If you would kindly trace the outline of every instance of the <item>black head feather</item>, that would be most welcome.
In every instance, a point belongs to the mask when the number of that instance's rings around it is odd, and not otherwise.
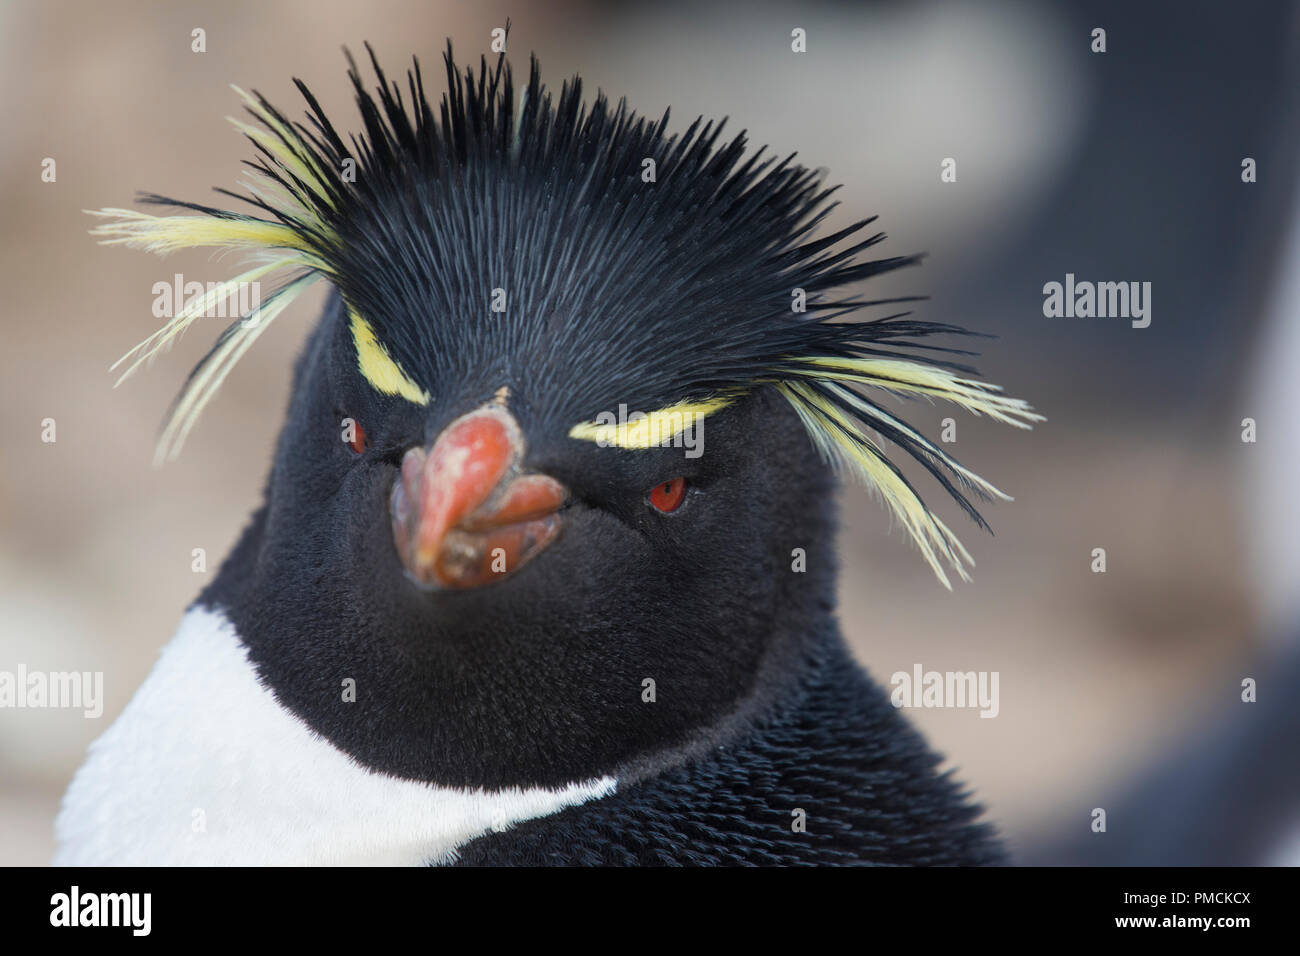
[[[259,211],[250,216],[151,195],[145,201],[176,205],[259,237],[210,239],[209,243],[277,250],[288,266],[328,279],[372,330],[384,351],[435,407],[462,408],[508,386],[513,404],[540,427],[565,430],[619,405],[645,411],[774,385],[799,412],[820,450],[880,493],[945,584],[941,557],[965,577],[966,551],[930,510],[869,430],[894,443],[921,462],[979,525],[985,524],[969,498],[1001,494],[852,386],[952,401],[1020,428],[1037,419],[1026,404],[966,376],[974,370],[941,356],[971,353],[918,340],[937,334],[970,334],[957,326],[916,320],[904,311],[853,322],[843,320],[863,309],[916,301],[916,297],[862,299],[836,291],[918,261],[916,255],[861,259],[885,238],[864,219],[820,239],[814,235],[836,204],[820,172],[749,149],[744,132],[723,143],[723,124],[696,120],[681,136],[667,133],[668,113],[654,123],[600,94],[587,106],[579,78],[564,83],[556,99],[545,89],[535,57],[520,96],[504,57],[459,71],[449,45],[444,56],[448,89],[434,113],[417,60],[402,85],[388,79],[367,45],[379,86],[371,93],[349,55],[350,74],[365,129],[345,142],[304,83],[295,80],[309,107],[307,123],[293,123],[260,96],[249,97],[249,111],[266,129],[245,128],[261,155],[251,165],[273,191],[256,188],[242,197]],[[168,220],[131,214],[100,233],[163,251],[185,243],[166,232]],[[198,369],[198,389],[220,381],[240,350],[234,327]],[[181,438],[207,397],[189,398],[181,398]]]

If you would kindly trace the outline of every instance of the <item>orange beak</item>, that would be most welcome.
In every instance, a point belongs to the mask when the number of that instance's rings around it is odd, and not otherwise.
[[[500,580],[519,569],[557,536],[562,522],[558,512],[568,498],[567,488],[547,475],[519,473],[524,446],[522,433],[510,412],[502,404],[491,404],[459,418],[445,429],[428,452],[416,447],[407,451],[390,497],[394,544],[410,577],[423,586],[445,589],[469,589]]]

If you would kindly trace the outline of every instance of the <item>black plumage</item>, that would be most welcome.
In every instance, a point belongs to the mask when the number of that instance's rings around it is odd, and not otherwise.
[[[834,619],[834,482],[828,457],[878,489],[945,584],[940,558],[964,577],[965,549],[921,501],[870,429],[917,457],[978,522],[968,497],[998,493],[860,389],[948,400],[1020,427],[1038,417],[918,338],[963,330],[898,314],[844,322],[856,310],[911,300],[843,297],[835,291],[916,261],[913,255],[859,261],[884,238],[860,222],[822,239],[813,236],[833,206],[817,172],[748,153],[743,134],[720,146],[722,125],[697,121],[680,137],[601,97],[586,107],[576,78],[551,100],[534,61],[520,98],[504,61],[461,74],[447,51],[448,93],[435,117],[416,64],[404,93],[380,71],[376,96],[351,69],[365,133],[344,142],[306,87],[310,124],[294,125],[260,97],[251,100],[262,185],[249,194],[256,216],[149,196],[199,214],[180,220],[117,212],[100,235],[159,251],[199,244],[251,249],[298,273],[285,289],[322,277],[336,289],[299,363],[264,502],[200,603],[228,617],[275,699],[363,766],[397,777],[462,788],[553,787],[606,775],[619,779],[619,793],[466,845],[466,863],[990,863],[1001,859],[996,839],[914,730],[849,658]],[[564,489],[563,530],[540,555],[483,588],[416,587],[410,557],[394,541],[403,463],[424,467],[452,426],[485,409],[518,425],[509,474],[545,476]],[[603,447],[574,428],[619,405],[650,411],[685,404],[701,409],[707,453],[690,458],[678,446]],[[236,322],[191,377],[176,409],[180,436],[255,333]],[[672,514],[648,506],[647,491],[679,477],[690,489]],[[144,345],[146,357],[185,327],[184,315]],[[340,442],[342,421],[364,423],[365,442]],[[791,832],[789,812],[807,810],[808,832]],[[356,680],[356,701],[339,700],[340,679]],[[646,677],[659,688],[653,704],[641,698]],[[807,573],[790,563],[796,550],[807,555]],[[800,289],[808,310],[791,309]]]
[[[1006,860],[993,826],[976,822],[979,812],[949,773],[938,773],[940,759],[847,654],[835,628],[823,625],[812,635],[791,672],[792,681],[754,723],[728,745],[640,781],[610,797],[478,838],[459,852],[458,865],[613,866],[998,865]],[[803,828],[794,828],[800,810]]]
[[[257,192],[217,191],[256,205],[263,221],[287,225],[314,266],[371,325],[401,368],[437,399],[458,400],[509,384],[550,427],[566,427],[619,404],[651,410],[694,398],[737,393],[807,373],[807,357],[899,359],[969,376],[975,369],[946,357],[974,353],[919,338],[974,334],[958,326],[915,319],[907,310],[853,323],[836,321],[862,309],[916,302],[917,296],[870,298],[831,295],[837,289],[919,262],[919,254],[858,260],[886,238],[867,217],[825,237],[813,235],[836,205],[820,171],[751,151],[744,131],[720,146],[724,124],[697,120],[680,136],[667,133],[669,113],[654,123],[598,94],[588,108],[579,77],[565,83],[554,103],[534,58],[527,85],[518,99],[505,57],[460,74],[448,45],[444,59],[449,90],[436,117],[427,99],[418,60],[407,77],[407,97],[370,54],[379,85],[372,96],[354,63],[349,69],[365,131],[345,143],[303,81],[295,81],[310,107],[309,125],[295,124],[259,95],[249,111],[275,131],[275,148],[255,139],[261,157],[250,166],[293,198],[288,207]],[[814,379],[804,384],[855,422],[862,421],[919,461],[980,527],[988,527],[969,497],[988,499],[991,491],[951,464],[946,453],[880,415],[863,415]],[[257,221],[257,217],[151,194],[143,201],[196,211],[215,218]],[[836,429],[836,440],[863,447],[854,429]],[[891,461],[868,447],[869,453],[914,491]],[[495,291],[504,291],[506,309],[491,309]],[[646,160],[654,162],[654,182],[643,181]],[[791,307],[795,289],[806,297],[799,312]],[[1012,409],[1011,420],[1037,417]]]

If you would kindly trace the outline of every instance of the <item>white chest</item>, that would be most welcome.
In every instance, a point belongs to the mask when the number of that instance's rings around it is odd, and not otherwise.
[[[572,784],[560,790],[535,788],[485,792],[438,787],[383,775],[361,767],[278,704],[258,679],[230,623],[221,614],[196,608],[187,614],[150,675],[115,723],[95,742],[68,790],[56,824],[56,865],[415,865],[453,860],[455,848],[481,834],[614,792],[615,780],[609,777]]]

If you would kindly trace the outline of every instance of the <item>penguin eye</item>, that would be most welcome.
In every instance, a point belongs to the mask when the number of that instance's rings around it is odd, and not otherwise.
[[[657,485],[650,491],[649,498],[651,505],[663,513],[669,513],[678,509],[683,501],[686,490],[686,478],[679,477]]]
[[[348,444],[351,449],[355,454],[359,455],[363,454],[367,447],[367,439],[364,428],[360,423],[353,420],[352,425],[353,430],[351,439]]]

